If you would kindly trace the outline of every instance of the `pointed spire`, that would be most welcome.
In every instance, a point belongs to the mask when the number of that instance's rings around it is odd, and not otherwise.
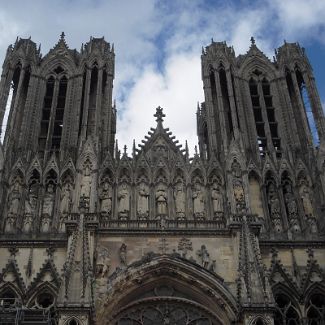
[[[112,45],[111,52],[114,53],[114,43],[112,43]]]
[[[203,45],[202,48],[202,55],[205,54]]]
[[[119,154],[118,145],[118,141],[116,138],[115,147],[115,157],[118,158],[118,152]]]
[[[123,156],[127,156],[127,147],[128,146],[124,145],[123,150]]]
[[[133,157],[135,157],[136,149],[135,143],[135,139],[133,139],[132,154]]]
[[[196,157],[198,154],[198,149],[196,144],[194,148],[195,154]]]
[[[188,143],[186,139],[185,142],[185,156],[187,161],[189,158],[189,152]]]

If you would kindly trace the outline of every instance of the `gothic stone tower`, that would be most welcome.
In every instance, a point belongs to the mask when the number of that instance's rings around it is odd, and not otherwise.
[[[138,147],[134,144],[131,155],[114,145],[116,114],[112,101],[114,70],[114,50],[104,39],[92,38],[78,51],[69,49],[62,35],[58,43],[44,58],[31,40],[20,39],[7,50],[0,86],[0,122],[8,102],[11,106],[3,146],[0,151],[1,210],[0,247],[0,324],[49,324],[72,325],[105,324],[123,325],[168,324],[206,325],[229,324],[320,324],[324,321],[325,299],[325,254],[323,209],[325,188],[324,118],[311,67],[303,50],[299,45],[286,43],[278,49],[273,63],[256,47],[254,40],[246,55],[236,57],[234,51],[224,43],[213,42],[202,52],[202,72],[205,100],[198,109],[197,116],[199,151],[189,158],[187,144],[184,149],[163,124],[164,110],[158,106],[155,114],[156,124]]]

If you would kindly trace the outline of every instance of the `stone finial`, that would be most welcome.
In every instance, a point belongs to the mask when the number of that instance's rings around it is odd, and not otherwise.
[[[154,117],[156,117],[156,121],[157,123],[161,123],[163,122],[163,118],[166,116],[163,112],[163,108],[159,106],[156,109],[156,114],[155,112]]]
[[[253,36],[250,38],[251,44],[251,45],[255,45],[256,41],[255,43],[255,38]]]
[[[63,31],[60,36],[60,40],[63,40],[64,42],[65,38],[65,34]]]
[[[123,150],[123,155],[126,156],[127,156],[127,147],[128,146],[124,145]]]

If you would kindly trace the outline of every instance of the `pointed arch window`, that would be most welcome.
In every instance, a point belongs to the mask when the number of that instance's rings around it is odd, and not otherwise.
[[[30,66],[23,68],[20,62],[16,66],[10,84],[9,91],[7,95],[5,112],[2,123],[1,134],[2,139],[4,139],[8,121],[11,123],[11,129],[20,130],[22,119],[24,107],[26,102],[30,78],[31,69]],[[19,112],[21,113],[14,112],[14,108]]]
[[[275,297],[276,307],[276,311],[274,319],[274,325],[300,325],[300,318],[299,313],[293,301],[287,296],[283,294],[280,294]]]
[[[66,104],[66,100],[68,80],[64,73],[64,70],[59,66],[53,71],[61,74],[53,77],[53,75],[48,78],[46,84],[46,90],[43,103],[41,118],[41,122],[38,143],[39,147],[39,151],[44,152],[46,151],[53,152],[59,151],[62,137],[64,116],[64,111]]]
[[[262,107],[260,103],[260,100],[257,81],[255,79],[251,78],[249,82],[249,86],[251,99],[253,110],[254,117],[257,136],[257,141],[259,149],[260,155],[263,156],[265,155],[267,148],[267,138],[266,138],[264,122],[262,111]]]
[[[319,144],[319,135],[317,130],[316,123],[312,109],[311,103],[309,97],[305,81],[301,72],[299,68],[296,66],[295,68],[295,72],[298,85],[300,93],[302,104],[303,104],[310,132],[311,132],[314,146],[318,146]]]
[[[252,77],[249,82],[249,86],[251,99],[253,110],[254,117],[257,136],[257,140],[259,151],[261,156],[265,156],[265,153],[270,150],[270,146],[274,148],[276,153],[277,157],[281,157],[281,140],[278,133],[278,124],[276,120],[275,109],[273,105],[273,100],[271,92],[271,87],[269,81],[265,78],[262,79],[259,77],[261,73],[260,71],[254,71],[257,77],[257,80]]]

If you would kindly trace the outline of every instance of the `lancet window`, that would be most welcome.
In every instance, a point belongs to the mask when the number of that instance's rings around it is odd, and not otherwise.
[[[281,140],[278,133],[278,124],[276,120],[275,111],[272,98],[271,89],[269,81],[265,78],[256,80],[252,77],[249,82],[249,86],[254,117],[257,136],[257,141],[260,155],[265,157],[265,153],[273,147],[278,157],[281,157]],[[262,72],[256,71],[255,74],[259,75]]]
[[[65,71],[60,67],[58,67],[53,71],[60,74],[57,77],[51,76],[47,79],[46,86],[46,90],[44,98],[41,119],[41,123],[38,143],[40,152],[48,151],[52,152],[59,151],[60,147],[63,128],[64,112],[66,101],[67,87],[68,81],[66,77],[63,73]]]
[[[280,294],[275,297],[276,307],[276,311],[274,319],[274,325],[296,325],[300,324],[300,318],[298,310],[295,305],[293,301],[287,296],[283,294]]]
[[[315,146],[319,146],[319,137],[318,133],[314,116],[312,111],[312,107],[309,99],[309,95],[307,89],[305,81],[301,72],[298,67],[296,67],[295,72],[298,85],[302,102],[308,123],[309,129],[312,135],[313,142]]]

